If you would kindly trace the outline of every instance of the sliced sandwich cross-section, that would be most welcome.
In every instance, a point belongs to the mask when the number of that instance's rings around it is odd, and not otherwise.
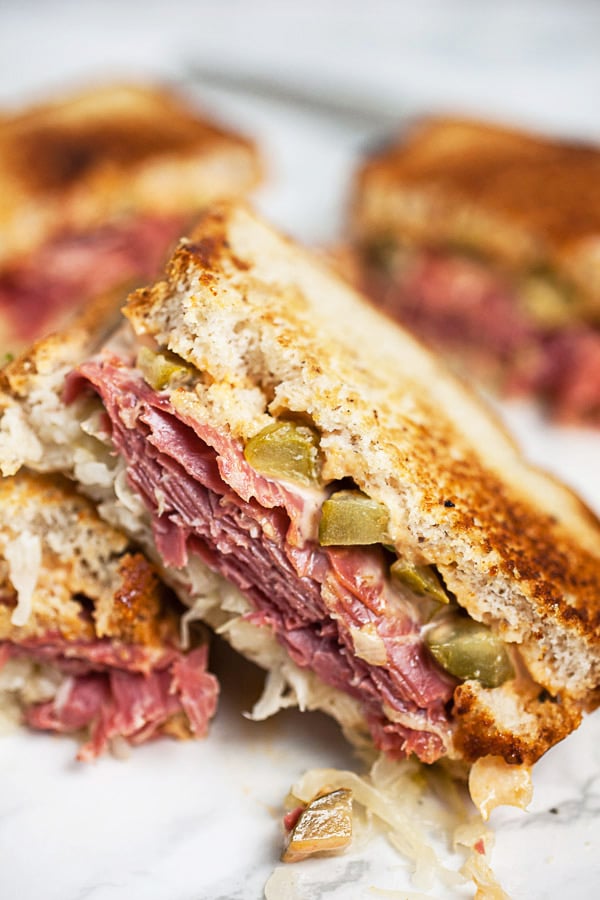
[[[232,645],[270,671],[268,708],[294,701],[332,713],[355,741],[369,741],[395,758],[414,753],[428,763],[445,756],[471,761],[497,755],[510,764],[529,764],[579,724],[582,712],[597,706],[599,674],[600,525],[574,495],[526,463],[493,416],[426,351],[302,251],[272,231],[241,206],[222,205],[205,214],[195,232],[176,250],[165,281],[131,295],[125,311],[129,324],[99,348],[87,334],[46,358],[41,349],[5,370],[0,452],[5,473],[22,465],[61,470],[97,499],[101,513],[148,547],[191,612],[222,632]],[[71,437],[62,444],[57,429]]]
[[[155,566],[139,551],[131,548],[128,538],[99,518],[90,502],[59,477],[22,473],[0,481],[0,699],[5,716],[21,719],[35,729],[86,735],[77,757],[88,761],[113,746],[116,738],[136,745],[162,734],[183,738],[204,736],[217,704],[217,680],[207,672],[207,644],[203,642],[183,651],[180,638],[178,601],[160,580]]]

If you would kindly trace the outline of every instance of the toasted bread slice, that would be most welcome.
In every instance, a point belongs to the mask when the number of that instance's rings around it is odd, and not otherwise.
[[[35,249],[57,234],[86,231],[120,217],[134,214],[175,215],[193,213],[217,197],[244,194],[257,184],[260,170],[256,149],[250,141],[216,124],[174,93],[164,89],[132,84],[102,85],[3,119],[0,123],[0,265]]]
[[[309,423],[319,436],[320,486],[311,496],[316,505],[339,486],[354,485],[384,509],[388,520],[386,542],[403,561],[435,567],[454,603],[473,619],[486,624],[514,657],[516,677],[496,687],[484,687],[471,676],[456,686],[444,752],[470,760],[482,755],[501,755],[510,763],[531,763],[578,723],[582,710],[597,706],[600,674],[600,523],[568,489],[527,464],[493,415],[424,348],[303,251],[268,228],[243,207],[225,203],[205,213],[191,239],[182,242],[169,267],[167,280],[132,295],[125,310],[136,335],[120,348],[115,344],[80,368],[101,393],[115,373],[125,381],[111,381],[107,397],[127,397],[130,425],[152,392],[134,365],[139,342],[176,354],[188,368],[183,386],[164,384],[155,403],[179,421],[176,445],[183,448],[197,438],[183,437],[182,426],[219,435],[221,477],[256,478],[239,450],[276,420]],[[57,384],[25,364],[5,370],[5,411],[0,427],[0,457],[7,473],[26,463],[40,469],[54,466],[78,479],[86,491],[103,493],[102,511],[114,520],[136,506],[113,471],[81,466],[89,445],[90,396],[77,392],[62,410],[55,400]],[[355,697],[321,682],[306,662],[285,663],[271,627],[257,620],[242,585],[228,592],[222,579],[212,575],[195,595],[189,584],[200,577],[196,559],[192,572],[166,564],[166,572],[200,614],[250,657],[282,673],[306,706],[327,708],[355,735],[368,730]],[[338,639],[346,657],[350,638],[355,657],[386,671],[392,659],[365,621],[377,629],[381,623],[373,609]],[[159,532],[151,532],[152,501],[147,493],[135,527],[152,544]],[[380,615],[391,630],[408,601],[402,591]],[[332,612],[327,628],[345,626],[345,612]],[[315,533],[301,544],[319,554]],[[107,433],[95,432],[101,457]],[[238,448],[233,457],[221,448],[229,441]],[[164,511],[165,496],[157,491],[156,500]],[[370,562],[383,560],[378,549]],[[124,456],[132,472],[138,465]]]
[[[393,327],[324,269],[237,206],[206,214],[189,242],[183,243],[171,263],[168,282],[134,294],[124,310],[138,334],[150,336],[208,374],[209,386],[174,401],[209,408],[211,419],[245,441],[262,429],[272,415],[307,414],[321,432],[325,480],[351,478],[363,491],[389,507],[392,537],[402,541],[410,534],[414,556],[434,555],[449,585],[477,617],[493,616],[509,639],[522,641],[524,627],[531,630],[529,653],[543,660],[545,641],[553,642],[561,681],[583,695],[596,684],[600,648],[596,642],[600,611],[597,595],[599,525],[596,519],[569,490],[525,463],[511,438],[476,396],[452,378],[435,359],[405,333]],[[572,657],[562,670],[559,645],[574,639],[581,666]],[[591,670],[586,646],[597,659]]]
[[[507,396],[528,396],[542,402],[545,413],[560,421],[598,426],[600,420],[600,265],[597,249],[600,238],[600,195],[596,188],[600,166],[600,148],[542,137],[495,125],[461,119],[441,118],[416,121],[398,140],[368,158],[357,173],[352,200],[351,227],[357,263],[352,276],[377,305],[444,356],[455,367]]]
[[[177,619],[174,608],[164,607],[157,570],[138,552],[132,551],[128,538],[101,520],[88,500],[77,493],[73,485],[57,477],[30,474],[24,471],[13,477],[0,480],[0,580],[4,601],[0,608],[0,641],[44,638],[55,631],[69,642],[107,637],[119,641],[163,649],[165,642],[175,647],[178,643]],[[21,581],[30,575],[32,588],[21,617],[16,615],[17,597],[13,583]],[[23,544],[22,571],[15,562],[9,565],[10,547]],[[35,548],[27,554],[27,541]]]
[[[393,143],[368,158],[358,173],[352,202],[351,225],[355,237],[362,242],[399,238],[407,244],[464,249],[477,253],[507,272],[520,274],[548,270],[576,291],[578,301],[573,314],[595,320],[600,319],[600,267],[598,251],[600,228],[600,149],[592,145],[537,136],[523,131],[467,119],[439,117],[416,122]]]

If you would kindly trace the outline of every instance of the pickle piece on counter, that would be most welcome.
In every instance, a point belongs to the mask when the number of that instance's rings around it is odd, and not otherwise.
[[[323,546],[337,545],[341,546],[362,545],[385,543],[389,540],[388,529],[388,513],[383,505],[357,490],[343,490],[333,494],[323,504],[319,528],[319,543]]]
[[[294,481],[310,485],[318,484],[320,472],[319,438],[316,432],[308,426],[281,420],[266,427],[248,441],[244,450],[245,459],[254,469],[264,475],[277,479]]]
[[[342,788],[320,796],[312,800],[300,814],[289,836],[287,845],[281,857],[283,862],[296,862],[316,853],[344,849],[352,840],[352,792],[348,789]]]
[[[441,667],[461,680],[476,679],[483,687],[490,688],[496,687],[515,675],[504,642],[486,626],[471,619],[461,617],[457,617],[437,624],[425,633],[424,639],[432,655]]]
[[[142,346],[138,352],[136,364],[142,373],[144,380],[155,390],[160,391],[183,383],[194,373],[194,369],[178,356],[166,350],[156,352],[147,347]]]
[[[399,559],[390,566],[392,578],[410,589],[414,594],[431,597],[441,604],[448,604],[450,599],[439,578],[430,565],[418,566],[403,560]]]

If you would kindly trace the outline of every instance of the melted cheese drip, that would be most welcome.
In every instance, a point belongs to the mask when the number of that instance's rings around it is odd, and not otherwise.
[[[500,756],[487,756],[477,760],[473,765],[469,777],[469,790],[473,801],[486,822],[491,812],[496,806],[507,805],[525,809],[531,800],[533,792],[530,767],[524,766],[509,765]]]

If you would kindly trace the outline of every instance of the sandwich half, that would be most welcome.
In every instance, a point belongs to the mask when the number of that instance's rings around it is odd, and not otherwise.
[[[494,417],[424,348],[305,252],[236,204],[220,204],[205,213],[190,238],[179,243],[165,280],[131,295],[124,310],[128,323],[100,345],[85,328],[44,344],[3,371],[0,461],[7,476],[26,464],[39,470],[61,470],[96,500],[100,513],[147,549],[190,612],[221,632],[239,651],[269,671],[266,692],[255,711],[259,717],[291,703],[332,713],[352,740],[400,758],[413,754],[428,764],[444,757],[472,762],[490,756],[528,766],[578,725],[583,711],[595,708],[600,698],[600,523],[568,489],[528,465]]]
[[[101,85],[0,119],[0,352],[14,354],[40,336],[56,329],[75,306],[84,304],[89,297],[118,284],[134,281],[139,285],[160,274],[168,253],[198,211],[215,198],[245,195],[259,179],[258,154],[250,141],[217,125],[176,94],[164,89],[132,84]]]
[[[0,711],[4,719],[22,720],[34,729],[83,735],[78,759],[90,760],[120,743],[138,744],[165,733],[178,738],[203,737],[216,707],[218,688],[215,677],[207,672],[207,644],[203,640],[184,652],[181,643],[179,602],[160,580],[156,567],[120,532],[99,518],[92,504],[61,477],[22,472],[0,481]]]
[[[482,122],[448,118],[434,118],[415,122],[394,142],[369,156],[359,168],[353,188],[350,215],[350,234],[358,256],[361,286],[376,304],[465,371],[509,395],[530,395],[541,401],[550,416],[562,421],[600,425],[600,147],[542,137]]]

